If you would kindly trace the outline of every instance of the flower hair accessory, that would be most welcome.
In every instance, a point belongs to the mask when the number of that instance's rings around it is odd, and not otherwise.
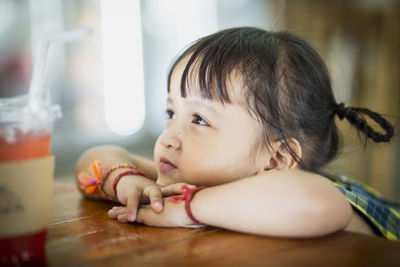
[[[204,186],[198,187],[191,189],[188,186],[184,185],[183,184],[182,189],[185,190],[184,194],[181,196],[174,196],[169,199],[170,202],[175,203],[180,202],[178,201],[184,200],[185,202],[185,209],[187,214],[191,220],[195,223],[199,225],[200,225],[204,224],[202,223],[195,218],[192,213],[190,207],[190,203],[196,193],[201,190],[207,188]]]
[[[80,182],[80,188],[84,190],[88,194],[99,194],[104,197],[110,200],[114,200],[112,197],[107,195],[103,188],[106,181],[110,173],[115,170],[123,168],[128,168],[136,171],[136,173],[146,177],[144,173],[137,169],[135,165],[131,164],[121,164],[113,166],[108,169],[102,167],[100,161],[94,160],[89,166],[88,171],[83,171],[78,174],[78,178]]]

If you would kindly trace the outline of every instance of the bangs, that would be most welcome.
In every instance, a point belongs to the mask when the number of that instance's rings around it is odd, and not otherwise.
[[[338,138],[336,126],[333,117],[332,108],[337,106],[332,90],[329,75],[326,67],[319,55],[307,42],[289,33],[283,32],[271,32],[251,27],[240,27],[227,29],[202,38],[193,43],[175,59],[168,76],[168,92],[170,92],[171,76],[178,64],[182,64],[183,71],[180,80],[180,92],[182,97],[192,94],[198,95],[204,99],[221,102],[222,104],[235,102],[236,92],[232,82],[238,74],[242,84],[242,91],[238,103],[243,104],[249,113],[256,118],[262,127],[260,133],[263,137],[263,143],[271,148],[272,141],[279,141],[303,170],[318,171],[336,155],[338,148]],[[292,138],[300,144],[302,150],[299,156],[291,147]]]
[[[227,84],[230,80],[231,74],[235,71],[242,74],[243,58],[243,51],[240,51],[240,39],[233,40],[228,33],[220,35],[210,36],[200,39],[189,47],[186,51],[177,58],[171,68],[168,77],[168,93],[170,84],[171,76],[175,68],[183,59],[188,58],[186,65],[182,74],[180,86],[181,96],[185,98],[188,94],[197,93],[204,99],[213,100],[217,99],[222,103],[232,103],[227,88]]]

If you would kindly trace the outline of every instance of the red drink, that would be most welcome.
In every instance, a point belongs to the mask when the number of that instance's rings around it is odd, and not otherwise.
[[[31,233],[8,237],[0,237],[0,263],[8,263],[29,262],[41,260],[45,250],[46,234],[46,230],[42,229]],[[17,142],[9,144],[6,139],[2,138],[0,140],[0,162],[5,162],[20,161],[43,157],[51,155],[50,150],[51,135],[39,135],[37,136],[32,132],[25,134],[18,132],[16,135]]]
[[[50,146],[51,138],[50,134],[43,133],[43,135],[36,135],[32,132],[23,134],[19,131],[16,135],[17,142],[11,144],[4,138],[0,138],[0,162],[15,161],[24,160],[47,156],[51,155]]]
[[[43,264],[46,239],[46,228],[50,220],[51,210],[52,184],[54,159],[50,150],[52,126],[54,117],[43,116],[45,110],[41,110],[40,116],[32,114],[25,109],[26,103],[26,98],[12,100],[11,105],[0,101],[0,196],[1,200],[0,209],[0,264],[16,264],[25,262]]]

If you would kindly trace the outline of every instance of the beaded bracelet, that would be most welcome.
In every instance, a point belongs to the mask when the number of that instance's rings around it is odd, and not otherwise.
[[[195,218],[192,213],[190,207],[190,203],[196,193],[201,190],[207,188],[204,186],[198,187],[191,189],[188,186],[184,185],[183,184],[182,189],[186,191],[185,192],[183,195],[184,196],[174,196],[169,199],[170,202],[175,203],[180,202],[178,201],[184,200],[185,202],[185,209],[187,214],[191,220],[195,223],[199,225],[200,225],[204,224],[202,223]]]
[[[101,166],[101,161],[95,160],[89,165],[88,171],[83,171],[78,174],[78,178],[80,182],[80,188],[84,190],[89,195],[95,194],[99,194],[103,197],[110,200],[114,200],[114,198],[108,195],[104,190],[104,185],[108,177],[111,172],[121,168],[127,168],[139,171],[134,164],[121,164],[113,166],[107,169]],[[144,173],[143,174],[145,177]]]

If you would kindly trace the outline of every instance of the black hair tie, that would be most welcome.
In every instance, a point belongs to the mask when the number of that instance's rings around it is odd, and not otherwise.
[[[389,141],[394,134],[394,130],[392,125],[385,119],[379,114],[370,110],[365,108],[361,108],[345,107],[343,102],[336,105],[334,111],[338,116],[341,120],[345,118],[360,131],[366,136],[372,139],[376,142],[385,142]],[[379,124],[385,132],[385,134],[380,133],[375,131],[368,125],[367,121],[363,118],[362,114],[365,114]]]
[[[338,116],[340,120],[342,120],[346,117],[349,112],[349,108],[346,108],[344,104],[345,103],[341,103],[337,105],[336,106],[336,107],[334,111]]]

